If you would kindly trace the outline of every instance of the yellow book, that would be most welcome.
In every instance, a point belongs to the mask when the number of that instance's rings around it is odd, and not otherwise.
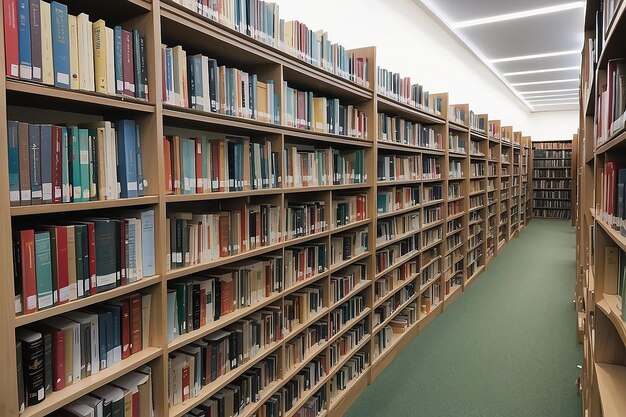
[[[324,133],[326,130],[326,98],[322,97],[313,97],[313,128],[315,132],[320,132]]]
[[[94,70],[95,78],[95,91],[101,93],[108,94],[107,77],[107,65],[106,28],[105,21],[101,19],[93,23],[92,27],[93,35]]]
[[[69,36],[70,40],[70,85],[71,89],[80,89],[79,68],[79,59],[78,36],[78,24],[77,17],[72,15],[68,15]]]
[[[42,63],[42,80],[44,84],[54,85],[54,76],[53,53],[52,45],[51,22],[51,13],[50,4],[46,2],[41,2],[40,6],[41,32]]]
[[[269,122],[268,109],[268,97],[267,84],[263,83],[264,82],[257,81],[257,108],[258,120],[265,122]]]

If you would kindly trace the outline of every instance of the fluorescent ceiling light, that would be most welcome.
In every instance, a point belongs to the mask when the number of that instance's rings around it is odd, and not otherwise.
[[[563,51],[547,53],[530,55],[510,57],[504,58],[492,59],[490,63],[497,63],[515,61],[525,60],[536,59],[561,56],[579,54],[581,53],[580,50],[570,50],[566,51]]]
[[[579,91],[579,88],[569,88],[571,89],[566,89],[546,90],[524,91],[519,91],[518,93],[522,95],[534,94],[555,93],[564,92]],[[527,99],[533,97],[524,97]]]
[[[553,103],[535,104],[531,104],[532,107],[545,106],[559,106],[576,105],[576,106],[580,103],[576,102],[567,102],[565,103]]]
[[[455,28],[463,28],[486,24],[494,23],[542,15],[576,9],[584,7],[585,2],[580,1],[542,8],[523,11],[476,19],[458,22],[451,25]]]
[[[573,66],[571,67],[554,68],[548,69],[534,70],[514,72],[504,73],[503,76],[507,77],[509,76],[526,75],[544,73],[558,72],[563,71],[580,70],[580,66]]]
[[[553,80],[541,81],[527,82],[513,83],[509,84],[514,87],[520,86],[535,85],[539,85],[556,83],[571,82],[579,82],[579,78],[572,78],[568,79]]]
[[[579,95],[579,93],[565,93],[561,94],[549,94],[547,95],[529,96],[525,98],[528,100],[540,98],[547,98],[560,97],[564,97],[577,98]]]
[[[571,97],[551,98],[542,98],[535,100],[535,96],[526,100],[530,103],[544,102],[557,101],[570,101],[576,98],[577,97]]]

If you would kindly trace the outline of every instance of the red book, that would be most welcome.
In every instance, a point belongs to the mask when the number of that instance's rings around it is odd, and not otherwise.
[[[51,334],[52,343],[52,357],[53,367],[52,371],[53,385],[53,390],[56,391],[62,390],[65,386],[65,340],[64,342],[65,335],[65,331],[48,325],[42,325],[43,331]]]
[[[68,245],[67,228],[63,227],[51,226],[47,228],[50,232],[53,244],[52,247],[53,283],[53,287],[55,291],[54,299],[56,304],[63,304],[69,301],[70,292],[69,285],[69,272],[68,249]]]
[[[171,142],[168,137],[163,136],[163,149],[165,169],[165,187],[166,193],[172,194],[174,190],[173,183],[172,169],[171,152]]]
[[[122,360],[126,359],[131,356],[130,343],[130,299],[125,299],[120,302],[121,308],[121,336],[122,352],[121,354]]]
[[[196,150],[195,155],[195,165],[196,187],[196,193],[204,193],[204,184],[203,180],[204,176],[203,174],[202,151],[202,140],[199,138],[195,138],[195,146]]]
[[[19,78],[19,38],[17,4],[17,0],[4,0],[3,3],[4,28],[5,48],[6,76],[10,77]]]
[[[130,351],[131,355],[140,352],[142,348],[142,297],[139,293],[134,295],[129,298],[130,308]]]
[[[19,241],[21,266],[23,307],[24,314],[28,314],[37,311],[36,273],[35,266],[34,230],[21,230],[19,233]]]
[[[221,317],[232,312],[234,308],[233,289],[233,282],[232,278],[227,280],[220,280],[220,285],[221,293],[220,291],[221,300]]]
[[[182,398],[183,402],[189,400],[191,392],[190,391],[190,372],[189,363],[185,362],[182,369],[182,385],[181,383],[182,391]]]
[[[126,267],[126,253],[127,245],[125,229],[126,229],[126,221],[122,217],[119,221],[120,227],[120,247],[119,245],[120,252],[120,263],[121,267],[120,274],[120,286],[123,286],[127,284]]]
[[[122,40],[123,62],[123,75],[124,85],[123,94],[135,97],[134,65],[134,58],[133,49],[132,32],[122,29]]]
[[[63,146],[62,129],[60,126],[52,125],[52,148],[53,152],[52,159],[52,177],[53,199],[53,203],[62,203],[62,170],[63,166],[62,155]]]
[[[219,237],[220,253],[220,257],[228,257],[230,252],[229,248],[230,244],[230,217],[228,213],[220,213],[219,218]]]
[[[305,92],[299,91],[297,93],[297,128],[302,129],[306,129],[307,126],[306,121],[305,108],[306,96]]]

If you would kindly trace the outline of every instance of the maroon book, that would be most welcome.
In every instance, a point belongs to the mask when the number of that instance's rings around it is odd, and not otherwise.
[[[132,32],[122,29],[122,34],[123,67],[123,75],[124,85],[123,94],[135,97],[134,61]]]

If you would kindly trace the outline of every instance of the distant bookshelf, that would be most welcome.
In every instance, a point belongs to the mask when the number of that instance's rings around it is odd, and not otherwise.
[[[533,143],[532,173],[533,189],[533,217],[541,217],[563,219],[570,219],[572,208],[572,141],[546,141]]]

